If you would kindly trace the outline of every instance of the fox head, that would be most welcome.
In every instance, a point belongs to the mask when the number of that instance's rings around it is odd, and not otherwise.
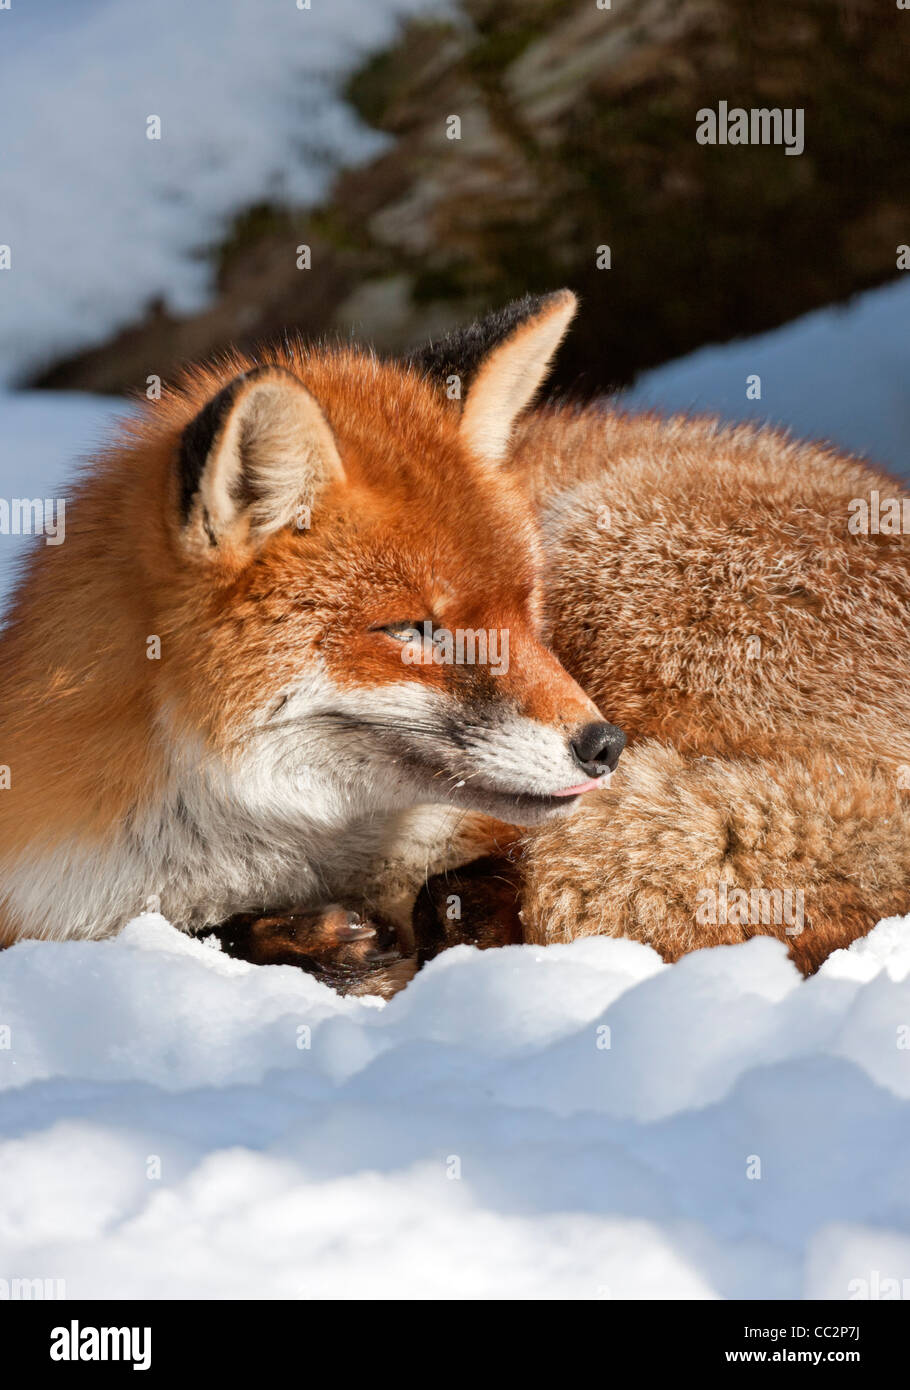
[[[170,402],[176,463],[168,485],[165,596],[159,622],[169,658],[160,667],[159,717],[225,768],[229,794],[255,812],[315,817],[329,826],[422,803],[445,802],[525,825],[566,809],[613,770],[624,741],[541,641],[541,552],[531,507],[502,465],[514,420],[534,396],[576,307],[573,295],[561,291],[501,321],[492,349],[479,353],[463,402],[451,401],[419,364],[384,364],[356,350],[279,349],[255,367],[241,361],[196,373]]]

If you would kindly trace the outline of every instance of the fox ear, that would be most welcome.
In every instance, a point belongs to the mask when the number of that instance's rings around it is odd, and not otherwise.
[[[467,393],[461,421],[461,435],[473,452],[494,463],[505,455],[515,419],[531,401],[545,377],[552,358],[577,308],[576,296],[567,289],[542,297],[528,296],[470,326],[447,336],[412,355],[409,362],[441,382],[457,375]]]
[[[345,476],[331,429],[315,399],[293,374],[279,367],[267,366],[238,375],[213,397],[183,431],[178,461],[181,519],[188,542],[211,547],[227,542],[236,546],[253,545],[303,515],[307,516],[328,482]]]

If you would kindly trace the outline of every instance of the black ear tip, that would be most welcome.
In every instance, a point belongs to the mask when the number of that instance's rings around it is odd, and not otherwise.
[[[277,363],[265,363],[250,368],[238,374],[230,384],[252,383],[258,380],[277,379],[299,384],[299,378],[289,368]]]
[[[564,288],[540,295],[528,294],[470,324],[452,331],[439,339],[416,348],[405,358],[407,364],[443,385],[451,375],[460,378],[463,391],[468,387],[484,359],[523,323],[536,319],[562,304],[576,304],[576,298],[571,290]]]

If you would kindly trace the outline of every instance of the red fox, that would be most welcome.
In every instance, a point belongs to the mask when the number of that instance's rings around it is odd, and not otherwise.
[[[906,538],[848,527],[855,499],[906,494],[858,462],[753,426],[725,429],[708,420],[635,418],[597,406],[531,406],[576,307],[566,291],[521,302],[396,364],[356,350],[282,345],[254,360],[234,355],[193,371],[135,418],[86,473],[68,505],[66,544],[33,551],[0,639],[0,762],[10,773],[0,797],[0,940],[110,936],[150,901],[183,930],[212,933],[253,960],[297,960],[343,988],[391,993],[446,940],[545,941],[595,933],[636,936],[672,960],[685,951],[766,931],[780,936],[806,971],[886,915],[910,908],[910,668],[910,568]],[[435,912],[439,888],[470,882],[474,921]]]

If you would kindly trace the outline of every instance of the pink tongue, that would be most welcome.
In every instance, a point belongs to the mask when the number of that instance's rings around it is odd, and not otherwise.
[[[594,778],[577,785],[556,792],[551,794],[560,797],[564,797],[580,794],[599,787],[602,787],[608,783],[608,778]]]

